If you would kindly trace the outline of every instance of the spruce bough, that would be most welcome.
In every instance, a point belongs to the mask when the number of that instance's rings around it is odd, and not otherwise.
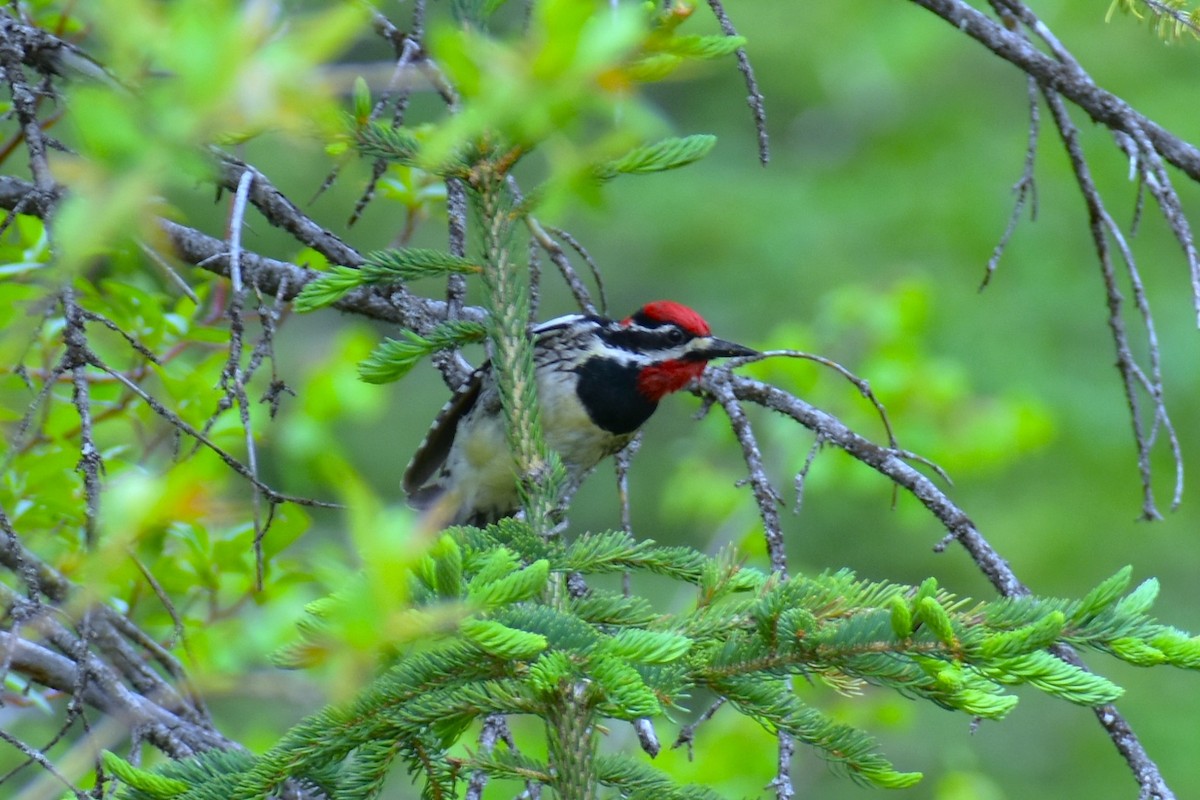
[[[818,686],[877,685],[985,720],[1003,719],[1018,703],[1006,687],[1025,684],[1072,703],[1090,706],[1114,701],[1122,690],[1107,679],[1057,659],[1045,649],[1057,643],[1104,651],[1131,663],[1200,668],[1200,641],[1145,615],[1158,587],[1152,578],[1129,592],[1131,570],[1123,569],[1080,600],[1027,597],[979,603],[955,597],[928,580],[919,586],[861,580],[846,570],[785,579],[739,564],[731,551],[712,558],[685,547],[665,547],[618,532],[586,533],[571,541],[544,538],[523,521],[507,519],[487,528],[452,527],[407,577],[417,608],[457,602],[470,610],[454,631],[428,647],[402,654],[350,703],[327,708],[299,724],[261,757],[217,752],[162,766],[148,780],[127,764],[118,770],[127,800],[158,798],[209,800],[270,796],[292,780],[315,786],[334,798],[375,797],[397,758],[405,764],[429,800],[460,796],[468,775],[477,770],[495,778],[537,781],[564,798],[595,797],[607,789],[623,796],[715,797],[708,788],[678,784],[638,755],[596,755],[594,741],[603,729],[623,721],[681,712],[700,689],[712,692],[771,731],[786,732],[823,755],[835,769],[857,782],[892,788],[913,785],[921,774],[899,771],[880,753],[868,732],[830,720],[791,690],[792,677],[802,675]],[[645,598],[596,588],[576,598],[547,590],[573,572],[588,578],[629,571],[633,576],[660,575],[692,585],[692,599],[683,611],[655,610]],[[488,754],[455,749],[480,721],[492,714],[542,718],[552,765],[502,746]]]

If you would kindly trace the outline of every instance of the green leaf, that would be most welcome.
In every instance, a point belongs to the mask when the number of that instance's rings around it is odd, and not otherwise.
[[[1121,696],[1123,690],[1104,677],[1076,667],[1045,651],[1038,651],[1014,658],[1001,661],[995,669],[981,668],[988,676],[1005,683],[1027,683],[1047,693],[1080,705],[1094,706],[1114,701]]]
[[[191,786],[186,782],[165,777],[134,766],[110,751],[104,750],[101,755],[105,768],[130,787],[146,794],[159,798],[173,798],[189,790]]]
[[[1132,572],[1132,567],[1127,565],[1111,577],[1101,583],[1082,598],[1071,619],[1076,622],[1085,621],[1094,616],[1117,600],[1125,591],[1130,583]]]
[[[437,250],[421,248],[409,248],[368,252],[363,264],[358,267],[340,265],[308,282],[294,300],[294,307],[301,312],[307,312],[330,305],[359,286],[402,282],[428,277],[442,277],[448,274],[478,273],[482,268],[475,262]]]
[[[308,282],[293,301],[294,308],[300,312],[309,312],[332,304],[349,292],[365,283],[367,278],[360,269],[346,266],[338,266],[331,270]]]
[[[495,621],[490,620],[468,619],[461,624],[460,629],[463,635],[491,655],[501,658],[513,660],[525,660],[532,659],[547,648],[548,644],[546,637],[540,634],[514,629]]]
[[[532,666],[529,671],[528,682],[535,692],[543,696],[548,696],[556,693],[563,682],[575,673],[574,667],[569,656],[565,652],[556,650],[544,653]]]
[[[594,687],[602,693],[608,707],[604,708],[604,712],[618,719],[632,719],[660,714],[662,709],[657,697],[647,685],[636,669],[621,659],[605,656],[592,659],[588,673],[594,683]]]
[[[1156,600],[1159,590],[1159,584],[1156,578],[1149,578],[1141,583],[1138,587],[1116,603],[1116,610],[1118,614],[1140,615],[1146,613]]]
[[[355,78],[353,89],[353,97],[355,121],[360,126],[368,123],[371,114],[372,102],[369,86],[364,78],[360,75]]]
[[[1162,651],[1140,639],[1132,637],[1124,637],[1110,641],[1108,645],[1114,655],[1129,663],[1139,666],[1155,666],[1165,662],[1168,658]]]
[[[1173,628],[1163,627],[1148,641],[1152,646],[1161,651],[1172,665],[1189,669],[1200,669],[1200,637],[1193,637],[1184,632]]]
[[[716,136],[704,134],[698,134],[682,138],[669,138],[631,151],[621,158],[595,167],[595,175],[602,180],[612,179],[619,174],[642,174],[660,172],[681,167],[694,162],[708,154],[716,144]]]
[[[373,251],[367,254],[362,269],[370,283],[413,280],[428,277],[443,277],[449,274],[479,274],[482,267],[474,261],[438,250],[422,248],[405,248]]]
[[[605,651],[613,656],[638,663],[668,663],[681,657],[691,648],[692,640],[676,633],[630,628],[621,631],[605,643]]]
[[[996,634],[985,639],[980,646],[980,654],[986,658],[1001,658],[1012,657],[1048,647],[1061,637],[1065,623],[1065,617],[1061,611],[1055,610],[1036,622],[1017,629]]]
[[[654,43],[655,49],[680,56],[703,59],[709,59],[721,57],[734,53],[738,49],[746,45],[747,41],[745,37],[739,36],[711,35],[678,35],[664,38]]]
[[[440,324],[426,337],[409,330],[401,331],[403,339],[386,339],[374,348],[369,357],[359,364],[359,377],[369,383],[380,384],[398,380],[408,373],[421,360],[436,352],[482,341],[486,338],[486,329],[482,324],[468,321],[453,321]]]
[[[902,596],[897,595],[892,598],[891,605],[891,615],[890,619],[892,629],[897,638],[901,640],[907,639],[913,635],[912,616],[908,604]]]
[[[368,156],[390,160],[411,166],[419,166],[419,143],[412,131],[402,127],[393,127],[389,124],[377,122],[370,122],[364,125],[354,125],[355,143],[361,153]]]
[[[544,589],[549,575],[549,562],[543,559],[534,562],[524,569],[491,582],[481,582],[478,575],[468,586],[468,599],[486,608],[510,604],[536,596]]]
[[[433,588],[441,598],[458,598],[462,591],[462,552],[458,545],[450,535],[442,535],[430,551],[429,555],[433,560],[434,568],[433,573]]]
[[[917,616],[927,625],[942,642],[953,647],[958,644],[949,615],[945,609],[935,598],[927,596],[921,598],[916,607]]]

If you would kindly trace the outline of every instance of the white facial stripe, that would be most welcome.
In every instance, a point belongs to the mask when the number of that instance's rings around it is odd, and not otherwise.
[[[584,315],[578,314],[568,314],[551,319],[538,324],[533,329],[534,334],[541,334],[553,330],[568,327],[584,319]]]

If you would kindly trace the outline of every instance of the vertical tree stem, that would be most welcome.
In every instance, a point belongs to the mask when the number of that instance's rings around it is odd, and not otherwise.
[[[595,774],[596,737],[592,714],[586,702],[584,684],[576,683],[564,690],[560,701],[546,717],[547,737],[550,764],[556,777],[554,787],[560,800],[595,800],[597,793]]]
[[[554,512],[566,477],[558,456],[546,446],[541,427],[532,341],[529,337],[528,294],[522,270],[511,261],[510,235],[512,218],[506,205],[503,174],[483,163],[475,185],[483,231],[484,267],[482,278],[487,291],[493,364],[497,375],[510,450],[527,521],[539,535],[550,536],[554,526]],[[552,785],[561,800],[592,800],[596,797],[594,712],[586,699],[586,684],[573,682],[562,685],[560,696],[547,715],[547,733],[550,764],[556,777]],[[553,607],[562,607],[568,596],[561,575],[552,580],[545,601]]]
[[[540,534],[547,535],[552,527],[551,516],[561,483],[561,469],[543,441],[538,403],[532,344],[529,340],[527,291],[521,271],[512,263],[509,245],[511,218],[504,201],[502,176],[489,172],[480,178],[477,186],[484,240],[484,269],[482,277],[487,290],[494,366],[497,372],[508,440],[527,522]]]

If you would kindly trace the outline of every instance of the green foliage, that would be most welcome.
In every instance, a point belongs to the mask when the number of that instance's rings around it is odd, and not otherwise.
[[[62,262],[78,267],[134,234],[155,236],[148,209],[160,204],[163,191],[212,177],[203,147],[219,142],[243,141],[268,129],[308,134],[315,124],[332,131],[338,114],[331,100],[322,94],[315,69],[347,45],[361,28],[365,12],[348,5],[313,14],[291,14],[285,27],[278,26],[270,14],[242,9],[231,0],[183,0],[164,5],[146,0],[100,0],[82,5],[76,13],[91,31],[93,53],[120,82],[72,81],[69,91],[73,184],[56,220]]]
[[[370,356],[359,365],[359,375],[365,382],[377,384],[399,380],[422,360],[436,352],[482,341],[485,337],[486,329],[480,324],[467,321],[442,322],[426,336],[407,330],[401,332],[404,339],[386,339],[374,348]]]
[[[181,794],[189,788],[189,783],[146,770],[137,768],[109,751],[103,751],[102,758],[104,765],[114,776],[131,789],[149,797],[168,798]]]
[[[408,647],[353,700],[323,710],[298,725],[267,753],[229,765],[224,754],[199,756],[197,765],[224,758],[222,769],[172,766],[153,773],[188,783],[187,798],[215,798],[235,787],[233,797],[248,797],[270,792],[290,777],[377,789],[393,760],[400,760],[425,783],[425,794],[456,791],[464,765],[448,752],[472,724],[491,714],[552,717],[567,687],[576,687],[583,706],[595,720],[658,717],[699,689],[715,692],[768,730],[786,732],[819,752],[838,770],[863,783],[894,788],[912,785],[921,775],[897,770],[882,756],[868,732],[827,718],[792,691],[791,677],[875,684],[986,720],[1004,718],[1018,703],[1003,687],[1023,684],[1072,703],[1090,706],[1112,701],[1121,691],[1107,679],[1060,660],[1044,648],[1060,642],[1106,651],[1133,664],[1161,663],[1200,668],[1200,642],[1145,616],[1147,591],[1121,594],[1129,580],[1125,569],[1079,601],[1030,597],[974,604],[941,591],[931,579],[918,587],[860,580],[846,570],[782,580],[735,564],[728,555],[709,557],[681,548],[662,548],[615,531],[580,535],[572,543],[540,538],[527,523],[508,519],[485,530],[464,527],[448,530],[408,572],[417,607],[427,613],[446,603],[461,604],[470,615],[421,648]],[[559,605],[545,589],[568,573],[602,574],[617,563],[640,574],[668,574],[693,583],[693,602],[682,611],[620,617],[643,604],[595,592]],[[637,797],[643,792],[692,797],[708,791],[679,785],[628,755],[605,755],[594,761],[596,781]],[[499,750],[470,758],[465,766],[499,778],[539,780],[555,791],[566,777],[537,760]],[[162,796],[142,773],[132,773],[123,797],[139,800]]]
[[[481,267],[467,259],[430,249],[411,248],[399,250],[375,251],[367,254],[365,261],[360,267],[339,266],[306,284],[294,301],[297,311],[306,312],[327,306],[340,299],[348,292],[361,286],[404,282],[429,277],[444,277],[450,274],[478,274]]]
[[[1200,38],[1200,8],[1193,7],[1185,0],[1113,0],[1106,15],[1106,20],[1110,21],[1116,12],[1147,23],[1156,36],[1165,41],[1177,41],[1186,35],[1192,38]]]
[[[685,165],[705,156],[716,140],[710,136],[673,137],[645,147],[639,144],[662,130],[656,113],[632,91],[636,83],[663,79],[684,62],[729,56],[746,42],[740,37],[677,34],[677,28],[692,12],[683,4],[663,13],[626,6],[609,9],[570,0],[554,0],[533,5],[530,24],[521,36],[510,39],[489,33],[485,20],[500,4],[460,6],[458,18],[481,21],[464,27],[434,27],[430,47],[456,89],[457,114],[415,127],[385,125],[355,112],[350,140],[362,154],[480,185],[480,164],[498,165],[505,174],[535,151],[542,155],[548,180],[525,191],[527,200],[552,217],[568,203],[593,197],[595,183],[623,173],[657,172]]]
[[[688,137],[668,139],[633,150],[617,160],[596,167],[597,178],[610,179],[620,174],[640,174],[660,172],[685,166],[698,160],[708,153],[716,143],[716,137],[709,135],[696,135]]]

